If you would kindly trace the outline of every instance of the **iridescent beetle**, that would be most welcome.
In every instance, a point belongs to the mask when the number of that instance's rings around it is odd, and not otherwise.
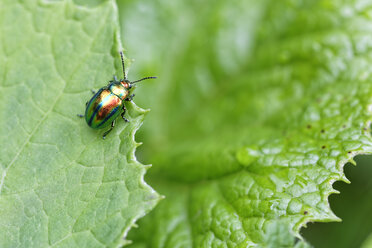
[[[96,93],[93,90],[94,96],[86,104],[85,115],[77,115],[80,117],[85,117],[86,122],[91,128],[95,129],[99,129],[107,127],[111,124],[110,129],[106,131],[103,135],[103,139],[105,139],[106,135],[112,130],[115,124],[115,121],[121,112],[121,116],[126,123],[130,121],[124,117],[126,110],[124,103],[126,101],[130,101],[134,98],[134,94],[130,95],[131,90],[132,90],[137,82],[148,79],[154,79],[157,77],[146,77],[132,82],[128,80],[126,76],[124,62],[123,54],[120,50],[120,56],[121,56],[124,79],[117,80],[116,75],[114,78],[108,85],[103,87]]]

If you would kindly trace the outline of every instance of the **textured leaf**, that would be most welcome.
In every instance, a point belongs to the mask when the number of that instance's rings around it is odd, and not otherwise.
[[[142,135],[151,149],[145,149],[143,153],[155,166],[148,176],[149,181],[167,198],[140,223],[140,228],[133,233],[134,247],[234,247],[291,245],[269,235],[286,225],[290,232],[299,237],[299,229],[310,221],[335,221],[339,220],[331,211],[327,198],[334,191],[331,184],[338,180],[347,181],[343,173],[343,166],[357,154],[372,153],[372,142],[369,125],[371,120],[371,80],[370,53],[371,47],[370,4],[364,1],[183,1],[168,5],[161,1],[122,4],[121,8],[124,24],[123,32],[139,40],[129,46],[131,51],[139,47],[138,53],[147,58],[141,71],[146,71],[155,62],[150,58],[162,57],[165,68],[160,73],[161,86],[155,91],[149,87],[142,88],[144,104],[151,104],[153,111]],[[278,222],[283,223],[279,229],[274,229]],[[132,27],[133,22],[140,26]]]
[[[372,208],[372,183],[371,179],[372,171],[371,160],[372,156],[368,156],[361,155],[354,158],[358,166],[350,164],[346,165],[344,169],[345,174],[352,183],[348,184],[341,182],[337,182],[333,184],[334,188],[342,193],[338,195],[330,195],[329,200],[333,212],[342,219],[342,222],[326,223],[310,223],[306,229],[302,229],[301,233],[306,240],[311,243],[313,247],[336,247],[340,248],[361,247],[363,243],[372,232],[372,227],[370,223],[372,216],[370,209]]]
[[[145,111],[133,104],[128,104],[130,124],[118,121],[116,127],[105,140],[101,140],[103,131],[92,130],[75,114],[84,113],[85,102],[91,97],[90,89],[96,89],[105,85],[116,71],[121,77],[116,6],[114,1],[19,1],[8,0],[0,2],[0,89],[1,93],[0,110],[0,247],[114,247],[124,243],[123,237],[136,220],[150,210],[158,200],[158,196],[142,179],[147,167],[137,162],[134,152],[138,144],[134,140],[134,134],[142,123]]]

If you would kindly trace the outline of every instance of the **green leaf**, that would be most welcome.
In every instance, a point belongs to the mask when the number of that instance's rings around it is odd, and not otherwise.
[[[371,160],[372,156],[361,155],[356,157],[355,160],[358,166],[349,164],[344,167],[344,172],[347,177],[352,183],[348,184],[341,182],[334,183],[333,187],[342,193],[339,195],[330,195],[329,200],[332,209],[335,214],[342,219],[342,222],[326,223],[309,223],[306,229],[301,229],[301,234],[307,241],[311,243],[313,247],[336,247],[340,248],[357,247],[361,247],[363,243],[372,232],[372,227],[370,223],[372,216],[370,209],[372,208],[372,184],[371,177],[372,171]]]
[[[0,116],[0,247],[116,247],[126,242],[122,239],[136,220],[146,214],[158,202],[159,196],[142,180],[147,168],[136,160],[135,149],[139,144],[134,141],[135,133],[142,123],[146,111],[131,103],[127,105],[129,112],[129,124],[119,121],[114,129],[105,140],[101,139],[103,131],[92,130],[76,114],[84,113],[86,101],[92,97],[90,89],[97,89],[106,85],[114,73],[121,77],[120,47],[116,3],[112,1],[21,1],[6,0],[0,2],[0,89],[1,93]]]
[[[145,124],[142,134],[147,148],[141,153],[155,165],[148,175],[148,179],[166,198],[156,209],[140,222],[140,228],[132,233],[133,247],[220,247],[279,246],[291,244],[269,236],[278,221],[299,238],[299,229],[311,221],[339,221],[328,205],[328,196],[336,192],[331,185],[338,180],[347,181],[342,167],[356,155],[372,153],[372,141],[370,133],[372,91],[370,58],[371,36],[369,4],[358,1],[225,1],[180,1],[166,6],[166,1],[159,0],[149,3],[145,1],[124,3],[120,6],[124,35],[139,38],[128,44],[129,50],[146,58],[139,72],[159,69],[159,84],[141,88],[143,106],[150,105],[153,110]]]
[[[368,236],[368,237],[362,245],[362,248],[371,248],[372,246],[372,234]]]

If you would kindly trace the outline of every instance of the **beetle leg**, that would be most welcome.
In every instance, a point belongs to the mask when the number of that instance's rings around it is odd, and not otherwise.
[[[131,95],[124,100],[126,101],[132,101],[134,96],[136,95],[134,94]]]
[[[77,114],[78,117],[83,118],[84,116],[85,115],[79,114]]]
[[[123,109],[122,115],[121,113],[121,116],[125,122],[129,122],[129,120],[128,119],[124,117],[124,115],[126,111],[125,105],[124,104],[122,109]]]
[[[124,117],[124,113],[121,114],[121,115],[123,119],[125,122],[129,122],[129,120],[128,119]]]
[[[115,82],[118,81],[117,77],[115,76],[117,75],[113,75],[113,78]]]
[[[95,91],[91,89],[91,91],[93,95],[96,94],[96,91]]]
[[[106,135],[111,132],[112,128],[113,129],[115,125],[115,120],[114,120],[111,125],[111,128],[107,131],[104,133],[102,137],[103,137],[104,140],[106,136]]]

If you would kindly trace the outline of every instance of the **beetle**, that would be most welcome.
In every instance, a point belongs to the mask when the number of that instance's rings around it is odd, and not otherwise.
[[[101,129],[111,125],[110,129],[108,129],[102,136],[105,140],[106,135],[111,132],[115,125],[115,121],[121,111],[121,116],[126,123],[130,121],[124,117],[126,110],[124,102],[127,101],[132,101],[134,94],[130,94],[134,88],[135,84],[141,81],[149,79],[154,79],[157,77],[146,77],[132,82],[128,80],[125,71],[125,67],[123,55],[122,51],[120,51],[121,60],[124,79],[118,80],[116,76],[114,76],[113,80],[109,81],[108,85],[101,88],[96,92],[92,91],[94,95],[86,104],[86,109],[84,115],[77,115],[82,118],[85,117],[86,122],[88,126],[94,129]]]

